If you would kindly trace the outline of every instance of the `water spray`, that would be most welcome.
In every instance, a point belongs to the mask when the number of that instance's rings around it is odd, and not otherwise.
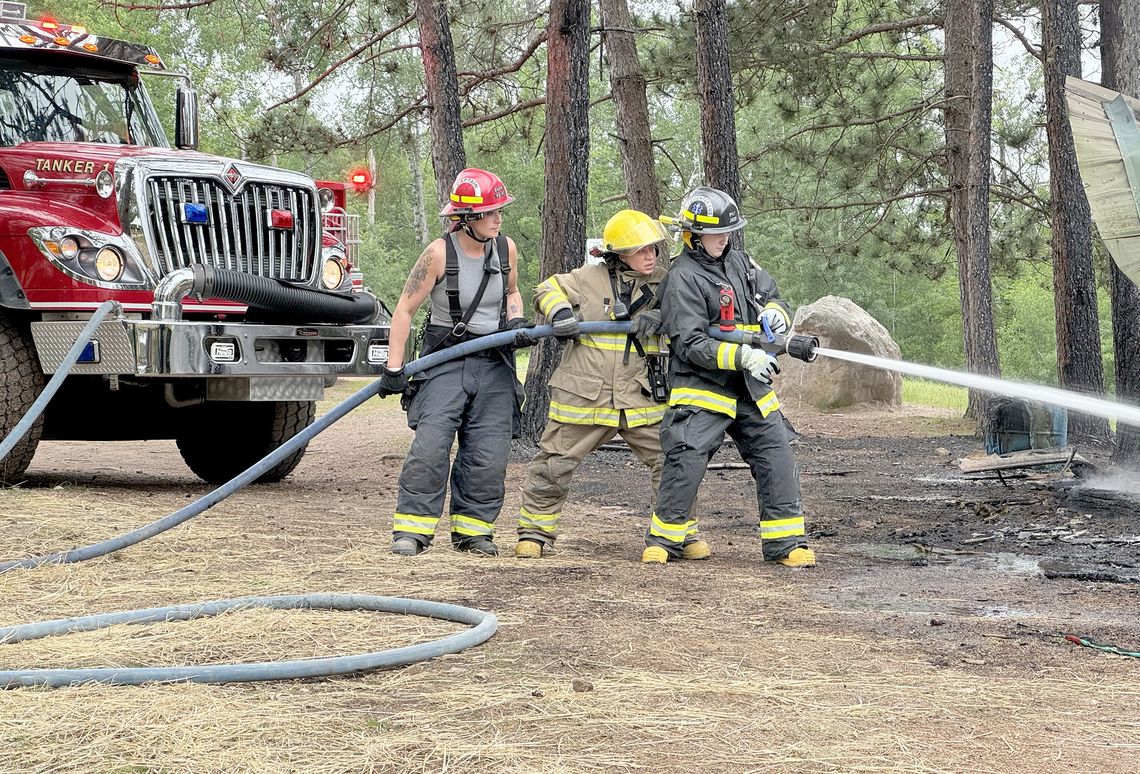
[[[1140,407],[1045,386],[1006,380],[978,374],[957,371],[892,359],[817,346],[812,349],[814,355],[866,365],[872,367],[999,394],[1060,406],[1084,413],[1140,427]]]

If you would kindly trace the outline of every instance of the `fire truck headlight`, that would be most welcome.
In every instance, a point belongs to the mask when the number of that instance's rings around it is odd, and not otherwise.
[[[58,242],[59,252],[62,257],[69,260],[74,260],[79,256],[81,248],[79,242],[75,237],[67,236],[62,239]]]
[[[337,258],[328,258],[324,263],[322,271],[322,285],[327,289],[332,290],[338,288],[344,280],[345,276],[345,268]]]
[[[102,198],[108,198],[112,195],[114,188],[114,180],[113,176],[108,170],[104,169],[97,174],[95,178],[95,189],[97,194]]]
[[[124,261],[118,250],[113,247],[108,246],[100,249],[95,257],[95,268],[99,278],[107,282],[115,282],[121,277],[124,267]]]
[[[333,206],[335,200],[333,190],[326,188],[320,188],[318,192],[321,209],[322,212],[328,212]]]

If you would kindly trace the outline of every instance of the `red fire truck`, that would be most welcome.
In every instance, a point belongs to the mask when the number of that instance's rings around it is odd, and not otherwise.
[[[339,375],[378,373],[386,361],[390,318],[383,304],[362,289],[355,265],[356,221],[344,212],[345,186],[319,183],[296,172],[197,153],[197,98],[186,76],[168,71],[152,47],[98,36],[78,25],[26,19],[23,5],[0,0],[0,438],[8,433],[43,388],[97,307],[109,300],[117,302],[35,427],[0,465],[0,482],[18,482],[41,439],[108,440],[174,439],[188,467],[208,482],[223,482],[240,472],[314,421],[314,403]],[[142,76],[175,77],[177,85],[172,148],[144,85]],[[297,465],[303,450],[282,461],[259,481],[279,481]]]

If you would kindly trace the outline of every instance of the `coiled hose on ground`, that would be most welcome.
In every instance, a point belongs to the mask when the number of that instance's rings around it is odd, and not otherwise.
[[[0,688],[37,685],[57,687],[89,682],[131,686],[149,682],[189,681],[209,683],[327,676],[406,664],[460,651],[488,640],[498,627],[493,613],[457,606],[418,600],[362,595],[313,594],[272,597],[253,597],[96,615],[0,628],[0,644],[80,631],[88,631],[117,624],[189,619],[244,608],[370,610],[420,615],[472,624],[472,629],[436,641],[360,655],[293,661],[183,667],[19,670],[0,671]],[[64,552],[0,563],[0,572],[43,565],[84,561],[119,551],[168,530],[196,516],[235,493],[379,391],[379,379],[362,388],[246,471],[180,510],[140,528],[102,542]],[[494,347],[512,344],[519,331],[503,331],[439,351],[406,364],[405,373],[410,376],[455,358]],[[73,347],[56,377],[66,374],[99,324],[94,316]],[[581,333],[628,333],[629,322],[582,322]],[[29,428],[50,398],[38,401],[12,432],[26,422]],[[524,330],[536,338],[553,335],[550,324]],[[99,319],[110,310],[102,307],[96,312]]]

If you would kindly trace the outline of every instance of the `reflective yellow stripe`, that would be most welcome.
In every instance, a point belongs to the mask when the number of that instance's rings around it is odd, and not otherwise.
[[[697,521],[693,518],[679,524],[663,522],[657,514],[653,513],[651,519],[650,535],[661,538],[670,542],[679,544],[683,543],[686,536],[697,534]]]
[[[548,417],[564,424],[581,425],[597,425],[615,427],[620,427],[620,410],[611,408],[599,407],[578,407],[551,400]]]
[[[582,345],[599,350],[624,352],[627,345],[627,334],[584,334],[579,337],[579,341]],[[658,354],[662,352],[661,346],[655,341],[651,340],[643,343],[643,350],[648,354]]]
[[[790,327],[791,323],[787,313],[783,307],[775,302],[770,302],[764,306],[764,311],[771,310],[776,310],[784,320],[786,325]]]
[[[726,370],[736,370],[736,359],[739,348],[739,344],[727,343],[720,343],[717,350],[717,364],[719,369]]]
[[[632,428],[656,424],[662,422],[667,407],[662,404],[653,407],[624,409],[627,427]]]
[[[771,391],[756,402],[761,414],[765,418],[769,415],[780,408],[780,404],[774,391]]]
[[[519,527],[523,529],[530,529],[552,534],[557,532],[560,517],[560,513],[546,514],[536,514],[532,513],[525,508],[520,508],[519,521]]]
[[[802,515],[797,517],[760,521],[760,535],[762,539],[773,539],[805,535],[805,520]]]
[[[458,514],[452,514],[451,519],[451,527],[452,531],[465,536],[491,536],[493,533],[493,524],[476,518]]]
[[[423,516],[400,513],[394,513],[393,518],[393,531],[433,536],[439,517],[435,516]]]
[[[684,387],[675,387],[670,391],[669,406],[690,405],[727,415],[736,418],[736,403],[735,399],[710,391]]]
[[[571,305],[570,300],[553,277],[545,281],[551,284],[552,290],[547,291],[538,301],[538,311],[543,312],[547,317],[551,317],[557,307],[562,304]]]
[[[462,196],[451,193],[450,197],[452,201],[459,203],[469,203],[478,204],[483,203],[484,199],[480,196]]]
[[[697,222],[712,224],[714,225],[719,224],[720,220],[718,217],[707,215],[697,215],[687,210],[683,212],[683,216],[688,218]]]

